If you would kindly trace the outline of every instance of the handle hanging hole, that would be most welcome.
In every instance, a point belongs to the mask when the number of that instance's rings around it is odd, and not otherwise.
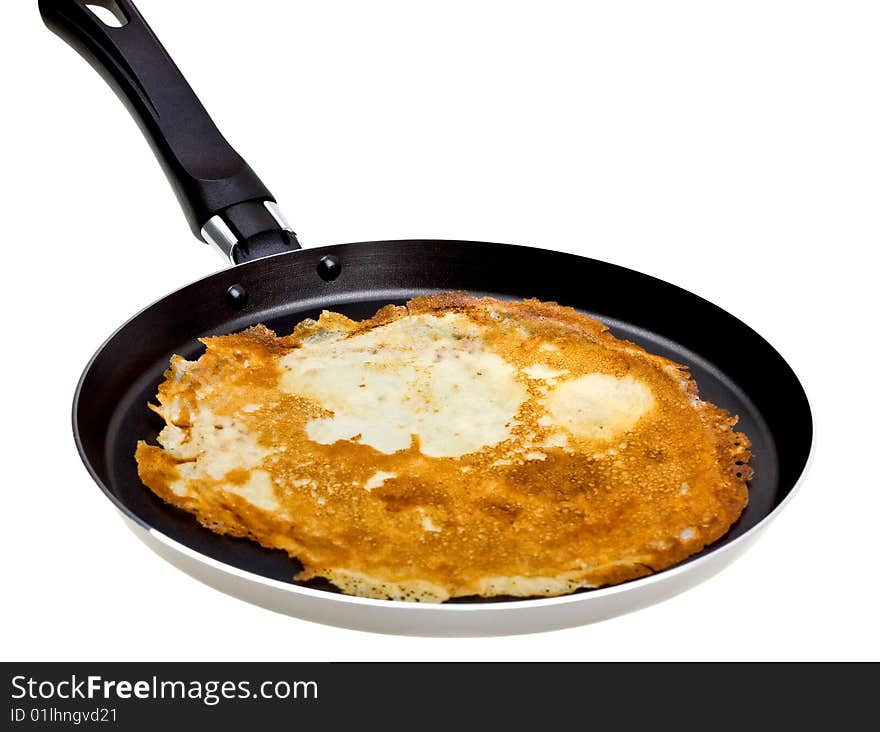
[[[128,20],[124,13],[114,0],[94,0],[91,2],[86,2],[85,7],[105,25],[114,28],[118,28],[127,24]]]

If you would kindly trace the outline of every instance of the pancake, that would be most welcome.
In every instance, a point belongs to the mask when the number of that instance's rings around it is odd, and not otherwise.
[[[326,579],[345,593],[380,599],[438,602],[461,596],[551,596],[635,579],[678,563],[723,536],[748,504],[749,439],[733,429],[738,418],[701,399],[686,368],[613,336],[603,324],[563,306],[532,300],[513,302],[446,292],[383,308],[361,323],[331,311],[298,324],[291,335],[279,336],[263,326],[203,340],[207,350],[195,362],[174,356],[153,408],[165,421],[156,446],[140,441],[135,452],[141,481],[161,499],[193,514],[206,528],[286,552],[304,565],[296,580]]]

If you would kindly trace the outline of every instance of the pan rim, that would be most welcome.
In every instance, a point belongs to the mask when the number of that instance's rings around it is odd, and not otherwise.
[[[135,514],[105,483],[89,459],[82,441],[78,420],[78,414],[84,382],[107,345],[132,322],[158,303],[177,292],[222,273],[235,271],[266,259],[298,256],[304,253],[346,246],[365,246],[373,244],[400,244],[420,242],[448,243],[521,248],[561,254],[611,265],[657,281],[706,300],[700,296],[674,284],[631,268],[580,255],[521,244],[451,239],[398,239],[355,242],[325,245],[276,254],[218,270],[163,295],[131,315],[104,340],[88,360],[77,382],[72,403],[72,430],[78,454],[92,479],[120,513],[170,549],[225,574],[279,591],[310,598],[358,606],[419,612],[436,611],[462,613],[485,612],[506,609],[512,611],[569,604],[621,594],[681,576],[720,558],[729,553],[767,527],[791,501],[798,492],[811,467],[815,455],[816,431],[812,402],[802,380],[775,347],[745,321],[724,310],[767,343],[791,371],[802,391],[810,419],[810,444],[806,460],[782,501],[743,534],[720,546],[703,548],[706,553],[646,576],[615,585],[557,596],[497,601],[460,603],[404,602],[395,600],[367,598],[330,592],[272,579],[215,559],[169,537]]]

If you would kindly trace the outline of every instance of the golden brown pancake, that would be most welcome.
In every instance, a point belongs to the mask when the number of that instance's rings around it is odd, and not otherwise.
[[[292,334],[281,338],[261,325],[232,335],[204,339],[207,351],[194,363],[175,355],[153,408],[166,422],[157,446],[139,442],[136,453],[140,479],[163,500],[193,514],[207,528],[288,552],[305,566],[298,579],[326,578],[347,594],[399,600],[440,601],[459,596],[548,596],[627,581],[676,564],[724,535],[746,506],[750,440],[732,429],[738,418],[701,399],[685,368],[611,335],[602,323],[559,305],[532,300],[510,302],[450,293],[417,298],[402,306],[387,306],[361,323],[330,312],[298,324]]]

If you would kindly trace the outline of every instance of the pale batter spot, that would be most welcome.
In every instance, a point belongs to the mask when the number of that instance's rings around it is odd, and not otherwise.
[[[169,484],[169,487],[175,495],[183,497],[187,496],[189,492],[186,482],[182,480],[177,480],[179,481],[174,481]]]
[[[429,516],[423,514],[421,522],[423,529],[428,532],[435,533],[439,533],[443,530],[435,524],[433,522]]]
[[[565,433],[559,432],[548,435],[544,442],[543,447],[548,448],[558,447],[565,448],[568,444],[568,437]]]
[[[181,381],[186,374],[189,368],[193,366],[196,362],[192,361],[188,361],[180,357],[172,366],[172,374],[171,378],[173,382],[177,383]]]
[[[510,436],[509,424],[529,393],[515,378],[515,368],[483,345],[481,327],[464,316],[451,313],[442,316],[421,315],[404,318],[348,338],[307,342],[281,359],[280,364],[285,371],[280,386],[290,393],[311,397],[333,415],[310,420],[306,426],[308,438],[320,444],[330,444],[342,440],[355,440],[388,455],[411,447],[413,434],[418,436],[421,453],[431,457],[458,457],[501,442]]]
[[[240,485],[228,484],[224,486],[225,490],[239,495],[255,506],[268,511],[275,511],[279,506],[272,482],[268,473],[261,470],[253,470],[251,474],[249,480]]]
[[[174,398],[169,405],[168,410],[169,419],[172,423],[182,421],[183,413],[181,401],[179,398]]]
[[[689,527],[682,531],[680,535],[680,538],[685,541],[689,540],[694,537],[696,533],[694,529]]]
[[[383,485],[386,480],[396,477],[396,473],[379,470],[370,477],[364,484],[364,489],[370,491]]]
[[[540,380],[549,380],[567,374],[569,370],[558,370],[541,363],[536,363],[521,370],[531,379]]]
[[[229,416],[217,416],[210,408],[204,407],[191,413],[191,426],[187,431],[172,424],[166,425],[158,436],[158,440],[168,453],[179,460],[191,461],[192,477],[208,477],[216,480],[221,479],[230,471],[238,469],[250,469],[260,464],[270,451],[258,443],[255,435],[248,431],[243,424]]]
[[[525,458],[527,460],[546,460],[547,456],[545,453],[537,451],[534,451],[526,453]]]
[[[628,375],[620,378],[600,373],[590,373],[578,378],[566,381],[558,385],[544,398],[542,403],[556,422],[578,437],[600,440],[610,440],[632,429],[643,415],[654,407],[654,398],[650,387]]]

